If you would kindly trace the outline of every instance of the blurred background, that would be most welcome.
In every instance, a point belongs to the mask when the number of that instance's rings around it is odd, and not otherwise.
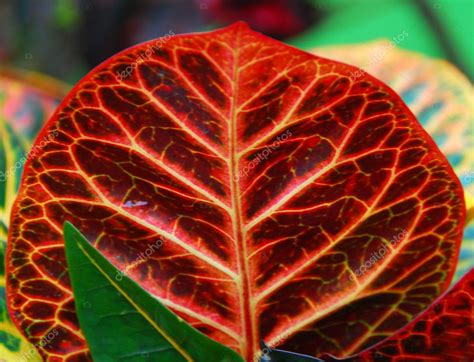
[[[448,60],[472,80],[474,75],[474,0],[236,0],[0,0],[0,63],[24,69],[36,70],[72,84],[76,82],[95,66],[115,53],[137,43],[162,36],[171,30],[176,33],[203,31],[229,24],[238,20],[245,20],[253,29],[307,50],[318,46],[364,42],[382,38],[392,39],[404,31],[409,34],[397,45],[402,48],[412,50],[431,56]]]

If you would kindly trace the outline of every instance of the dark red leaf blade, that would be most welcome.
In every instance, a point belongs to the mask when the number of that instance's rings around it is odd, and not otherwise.
[[[369,349],[349,358],[341,359],[334,359],[330,357],[322,358],[326,361],[354,361],[365,362],[388,361],[431,361],[435,362],[454,361],[464,361],[469,362],[474,359],[474,268],[463,276],[448,293],[442,296],[425,311],[408,325],[391,337],[381,342]]]
[[[443,295],[425,311],[417,317],[405,327],[391,337],[356,355],[345,358],[336,358],[332,356],[322,355],[320,361],[331,362],[331,361],[352,362],[403,361],[464,361],[469,362],[474,359],[474,269],[471,269],[453,288]],[[266,358],[269,362],[278,361],[292,362],[297,360],[292,354],[284,351],[271,350],[267,349]]]
[[[448,162],[397,95],[383,83],[368,75],[351,80],[354,67],[314,56],[255,33],[240,23],[225,29],[198,35],[184,35],[145,43],[118,54],[95,69],[73,89],[39,136],[58,133],[26,167],[14,211],[8,249],[8,298],[14,320],[33,343],[54,327],[62,334],[41,350],[44,356],[74,357],[87,354],[87,347],[77,323],[64,255],[61,225],[67,220],[77,226],[109,260],[196,328],[241,353],[248,362],[255,358],[261,340],[285,350],[316,356],[325,352],[340,356],[353,354],[389,336],[429,305],[449,284],[457,259],[465,211],[461,187]],[[384,256],[367,267],[374,254],[384,249]],[[152,248],[157,238],[164,241],[158,251]]]

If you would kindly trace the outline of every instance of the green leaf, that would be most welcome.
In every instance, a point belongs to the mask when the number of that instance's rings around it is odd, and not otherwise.
[[[100,362],[125,361],[129,362],[142,361],[178,362],[185,361],[211,361],[234,362],[243,362],[242,358],[234,351],[212,340],[192,327],[164,306],[154,297],[117,269],[96,249],[84,237],[72,224],[65,222],[64,233],[67,260],[80,326],[85,335],[94,360]]]

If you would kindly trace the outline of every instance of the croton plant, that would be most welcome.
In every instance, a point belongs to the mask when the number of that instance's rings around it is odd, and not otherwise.
[[[465,216],[463,188],[448,161],[399,96],[378,79],[352,66],[301,51],[254,32],[241,22],[230,27],[204,34],[172,35],[127,49],[101,64],[76,85],[42,129],[33,145],[34,155],[27,158],[20,187],[11,215],[6,265],[8,306],[13,321],[46,361],[260,361],[361,360],[472,360],[474,356],[473,297],[473,271],[447,292],[458,260]]]

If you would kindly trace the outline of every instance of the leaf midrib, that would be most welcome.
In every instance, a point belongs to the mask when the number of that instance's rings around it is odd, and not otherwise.
[[[229,150],[230,159],[229,168],[229,181],[231,188],[232,210],[231,217],[236,248],[238,273],[238,278],[236,282],[239,294],[239,300],[241,312],[241,316],[242,338],[240,342],[241,346],[241,352],[245,360],[251,360],[258,349],[256,345],[256,326],[254,306],[250,304],[251,299],[250,278],[250,274],[248,262],[248,251],[247,251],[245,231],[242,219],[242,213],[240,189],[238,148],[237,135],[237,116],[238,112],[237,105],[238,98],[239,62],[239,56],[242,24],[239,24],[236,33],[235,41],[236,43],[233,49],[233,58],[232,91],[231,93],[232,99],[230,107],[229,140],[230,145]]]

